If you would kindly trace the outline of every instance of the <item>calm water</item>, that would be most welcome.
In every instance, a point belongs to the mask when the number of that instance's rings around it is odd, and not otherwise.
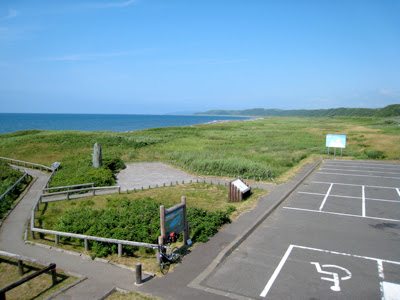
[[[0,134],[13,132],[23,130],[35,129],[48,130],[70,130],[93,131],[113,131],[122,132],[140,130],[150,128],[178,126],[187,126],[207,123],[224,120],[241,120],[250,118],[234,117],[200,116],[150,115],[121,115],[89,114],[22,114],[0,113]]]

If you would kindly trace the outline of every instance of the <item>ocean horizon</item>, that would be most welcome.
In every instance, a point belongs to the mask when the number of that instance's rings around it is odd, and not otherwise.
[[[190,126],[224,121],[237,120],[247,120],[252,118],[247,117],[225,116],[208,116],[186,115],[162,115],[118,114],[73,114],[51,113],[0,113],[0,134],[10,133],[25,130],[68,130],[91,131],[106,131],[125,132],[141,130],[152,128],[182,126]]]

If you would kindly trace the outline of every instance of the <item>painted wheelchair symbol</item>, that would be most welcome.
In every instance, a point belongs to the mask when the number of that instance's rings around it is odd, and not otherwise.
[[[352,275],[350,271],[342,267],[334,265],[322,265],[322,266],[317,262],[311,262],[311,264],[315,265],[316,269],[319,273],[332,276],[333,277],[321,277],[321,280],[329,281],[335,283],[330,288],[332,289],[331,290],[336,292],[341,291],[340,284],[340,280],[344,281],[349,279],[353,276]],[[341,277],[339,277],[339,273],[324,271],[323,272],[322,268],[336,268],[344,272],[339,272],[341,273],[345,272],[345,276]]]

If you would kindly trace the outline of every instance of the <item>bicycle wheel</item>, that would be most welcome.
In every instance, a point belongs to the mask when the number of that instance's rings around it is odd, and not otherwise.
[[[168,261],[162,261],[160,264],[160,270],[163,275],[166,275],[168,273],[170,266],[170,262]]]
[[[171,262],[174,263],[180,261],[181,257],[180,250],[178,247],[174,247],[171,252]]]

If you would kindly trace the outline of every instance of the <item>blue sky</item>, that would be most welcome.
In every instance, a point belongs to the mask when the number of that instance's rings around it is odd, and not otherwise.
[[[1,0],[0,5],[0,112],[93,113],[158,114],[185,111],[205,111],[211,109],[242,109],[251,108],[312,109],[342,107],[383,107],[389,104],[400,103],[400,0],[325,1],[213,0],[208,1],[128,0],[87,1]]]

